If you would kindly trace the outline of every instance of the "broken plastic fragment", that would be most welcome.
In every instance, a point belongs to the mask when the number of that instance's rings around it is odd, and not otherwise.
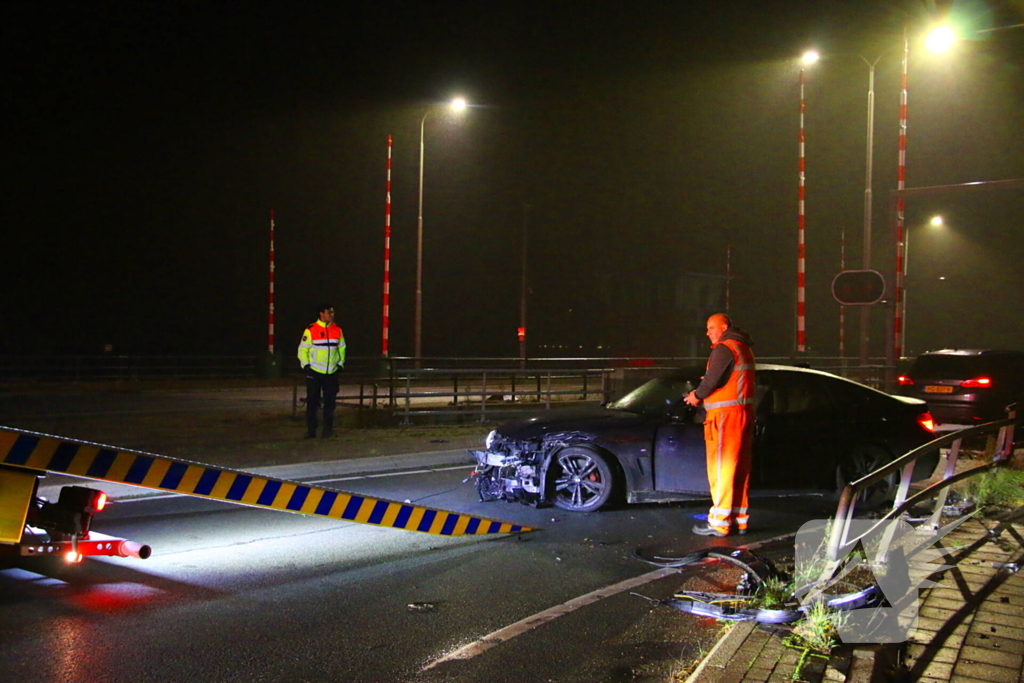
[[[435,603],[423,602],[414,602],[407,605],[407,610],[414,612],[427,612],[434,611],[435,607]]]

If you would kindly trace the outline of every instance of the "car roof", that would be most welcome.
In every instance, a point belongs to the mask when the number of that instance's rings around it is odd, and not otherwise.
[[[939,355],[958,356],[1004,355],[1024,355],[1022,351],[1003,349],[958,349],[952,348],[925,352],[920,355],[929,356]]]
[[[808,375],[815,375],[852,384],[886,396],[891,395],[856,381],[828,372],[809,368],[777,364],[755,363],[755,371],[782,371]],[[667,374],[667,376],[673,378],[687,379],[705,371],[704,367],[695,366],[687,368],[679,368]]]

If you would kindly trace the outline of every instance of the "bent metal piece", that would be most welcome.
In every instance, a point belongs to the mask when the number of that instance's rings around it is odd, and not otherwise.
[[[354,494],[328,488],[252,474],[170,457],[4,427],[0,427],[0,464],[37,472],[61,474],[170,492],[250,506],[444,536],[481,535],[526,532],[530,527],[454,512]]]
[[[745,604],[751,602],[758,587],[772,577],[788,578],[776,569],[772,563],[744,548],[735,549],[729,548],[712,549],[708,548],[677,558],[646,558],[636,549],[633,556],[652,565],[678,568],[712,558],[726,561],[744,570],[748,582],[743,590],[736,594],[710,593],[695,591],[679,591],[670,598],[659,601],[659,604],[695,615],[730,621],[756,621],[760,623],[776,624],[789,623],[802,618],[811,605],[795,605],[782,609],[747,608]],[[865,589],[852,593],[830,596],[825,602],[828,607],[839,610],[850,610],[880,604],[881,594],[877,585],[872,585]]]

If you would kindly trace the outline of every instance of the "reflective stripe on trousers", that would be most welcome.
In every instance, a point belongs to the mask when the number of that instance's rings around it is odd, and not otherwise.
[[[730,526],[734,521],[738,529],[746,529],[749,519],[747,512],[749,483],[754,424],[754,413],[752,405],[744,405],[709,410],[704,424],[707,455],[707,467],[712,503],[708,516],[708,525],[727,533]]]

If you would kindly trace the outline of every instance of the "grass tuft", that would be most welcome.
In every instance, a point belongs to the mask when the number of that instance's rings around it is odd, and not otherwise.
[[[806,613],[805,617],[794,626],[791,637],[795,639],[794,646],[801,646],[816,652],[829,653],[838,643],[838,628],[845,615],[829,607],[823,602],[816,602]]]
[[[1012,507],[1024,504],[1024,471],[1000,467],[980,475],[974,476],[959,484],[954,485],[954,489],[963,496],[979,506],[1001,506]]]

